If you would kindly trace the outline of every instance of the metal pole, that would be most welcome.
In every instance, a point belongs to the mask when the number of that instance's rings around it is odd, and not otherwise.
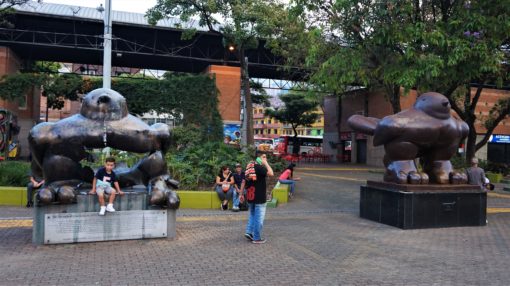
[[[241,76],[241,146],[243,146],[243,148],[248,145],[248,119],[246,97],[245,91],[244,82],[243,78]],[[246,64],[247,66],[248,59],[249,58],[245,57]],[[242,73],[246,73],[246,70],[243,70]]]
[[[112,29],[111,4],[111,0],[105,0],[105,5],[104,28],[104,44],[103,67],[103,88],[111,89],[111,65],[112,43]]]

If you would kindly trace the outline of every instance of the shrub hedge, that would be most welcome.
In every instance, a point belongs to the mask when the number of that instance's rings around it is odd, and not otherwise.
[[[228,166],[233,170],[236,163],[242,164],[243,170],[249,161],[253,160],[253,157],[247,154],[254,154],[254,150],[250,150],[245,153],[233,146],[227,145],[222,142],[209,142],[202,144],[193,146],[179,150],[175,150],[167,155],[167,161],[170,173],[175,179],[180,181],[181,185],[181,189],[211,189],[214,184],[215,179],[220,170],[221,166]],[[287,165],[284,161],[274,156],[268,154],[269,162],[275,172],[281,171]]]
[[[29,181],[30,163],[21,161],[4,161],[0,163],[0,186],[26,186]]]

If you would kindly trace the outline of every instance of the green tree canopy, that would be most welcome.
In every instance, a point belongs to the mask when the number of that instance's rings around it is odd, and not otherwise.
[[[13,7],[17,5],[21,5],[32,2],[30,1],[32,0],[0,0],[0,26],[3,26],[12,27],[12,23],[9,21],[8,16],[14,12],[14,8]],[[37,0],[38,3],[42,2],[42,0]]]
[[[285,124],[290,124],[294,133],[294,142],[297,142],[297,132],[296,128],[299,126],[310,126],[318,119],[318,114],[313,112],[317,108],[318,104],[317,103],[307,99],[305,94],[296,92],[297,93],[292,93],[281,95],[280,98],[284,104],[283,107],[276,109],[266,109],[265,114]],[[299,153],[299,145],[294,143],[293,152],[295,154]]]

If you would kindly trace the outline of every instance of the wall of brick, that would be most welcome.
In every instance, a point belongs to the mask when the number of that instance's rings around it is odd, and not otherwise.
[[[219,106],[218,104],[219,111],[224,122],[240,122],[240,116],[241,107],[240,103],[241,81],[241,71],[239,67],[235,67],[212,65],[206,69],[206,73],[215,75],[216,85],[219,91]]]
[[[57,121],[66,118],[75,114],[79,113],[81,106],[81,100],[73,101],[69,100],[65,100],[63,108],[59,110],[53,109],[48,109],[48,121],[51,122]],[[46,114],[46,110],[47,98],[45,97],[40,97],[40,117],[42,121],[45,121]]]
[[[20,62],[18,58],[10,48],[4,47],[0,47],[0,76],[14,73],[19,70]],[[18,115],[18,104],[14,102],[10,102],[0,99],[0,108],[3,108],[15,113]]]
[[[488,116],[490,111],[498,101],[500,99],[504,99],[510,97],[510,91],[506,90],[502,90],[490,89],[484,88],[476,107],[476,114],[478,118],[476,125],[477,133],[484,133],[487,131],[483,125],[483,119]],[[502,121],[494,131],[493,134],[510,134],[510,120],[508,117]],[[473,95],[476,93],[476,89],[474,87],[471,91]]]
[[[21,152],[20,156],[27,157],[29,153],[29,150],[27,138],[30,130],[39,117],[40,90],[37,88],[31,88],[26,95],[26,103],[21,105],[16,102],[9,102],[4,100],[0,100],[0,107],[9,110],[18,117],[18,124],[20,127],[20,133],[18,134],[18,138]],[[0,47],[0,76],[16,73],[19,69],[21,65],[21,61],[15,53],[10,49],[6,47]]]

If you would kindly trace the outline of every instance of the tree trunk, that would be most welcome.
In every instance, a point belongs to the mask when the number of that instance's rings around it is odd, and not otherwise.
[[[293,142],[292,154],[299,154],[300,148],[297,135],[298,136],[296,128],[298,126],[294,126],[293,124],[291,125],[294,133]]]
[[[239,52],[240,56],[241,74],[241,88],[244,92],[246,108],[246,112],[245,116],[247,117],[247,127],[246,125],[247,133],[247,145],[254,145],[253,130],[253,106],[252,99],[250,91],[250,87],[248,69],[248,63],[245,57],[244,48],[241,47]]]
[[[385,88],[389,98],[389,100],[391,104],[394,115],[395,114],[401,111],[400,98],[400,86],[394,85],[386,85]]]
[[[468,135],[466,145],[466,162],[469,163],[474,158],[476,151],[476,143],[477,135],[475,127],[474,122],[466,122],[468,125],[470,129]]]
[[[47,102],[46,103],[46,108],[45,121],[48,122],[48,116],[49,110],[48,97],[46,97]]]
[[[343,162],[342,161],[341,156],[343,156],[343,146],[341,136],[342,128],[341,130],[342,114],[342,96],[337,96],[337,122],[338,142],[336,146],[337,148],[337,161]]]

